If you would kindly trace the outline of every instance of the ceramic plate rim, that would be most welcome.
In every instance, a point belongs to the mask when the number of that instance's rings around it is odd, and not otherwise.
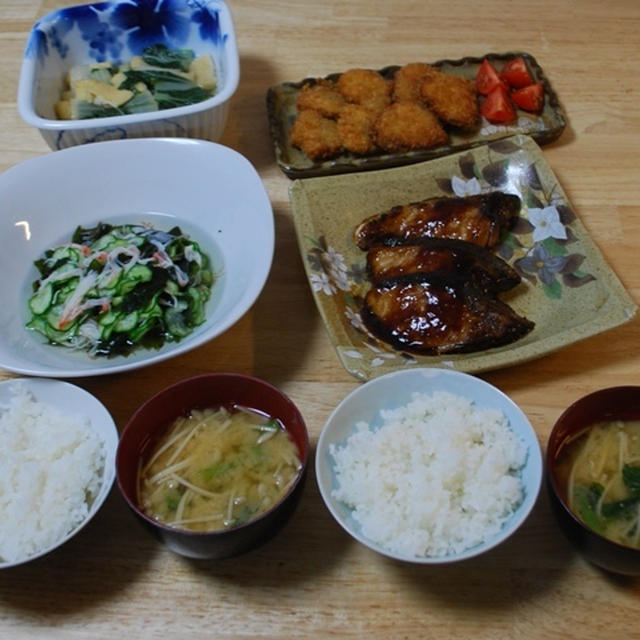
[[[350,328],[344,314],[339,317],[337,295],[339,286],[333,282],[336,292],[329,295],[315,280],[320,272],[311,267],[309,256],[317,249],[318,237],[322,237],[328,246],[332,239],[339,238],[345,244],[341,229],[333,230],[334,218],[348,211],[334,202],[336,197],[349,186],[350,190],[366,193],[376,181],[391,189],[395,184],[430,185],[440,169],[480,154],[491,154],[493,149],[504,149],[516,145],[518,150],[505,152],[508,159],[512,153],[519,153],[528,161],[534,158],[540,169],[548,173],[558,194],[570,205],[569,201],[544,157],[540,148],[530,137],[520,135],[426,162],[377,171],[294,180],[289,187],[289,195],[299,249],[313,297],[333,346],[346,370],[360,380],[368,380],[395,368],[421,366],[445,367],[472,374],[526,362],[625,323],[632,319],[636,312],[637,306],[607,263],[578,216],[570,224],[579,232],[582,239],[579,244],[591,257],[595,271],[606,285],[608,296],[598,311],[598,315],[576,326],[547,329],[548,335],[538,335],[535,331],[518,341],[505,346],[471,353],[440,356],[412,356],[409,360],[402,358],[401,353],[377,340],[376,345],[384,355],[379,358],[390,358],[391,353],[397,361],[391,364],[391,358],[374,366],[368,364],[362,354],[371,356],[362,337],[357,341],[349,334]],[[419,186],[423,191],[436,190],[431,186]],[[332,213],[319,215],[321,208]],[[313,206],[307,204],[315,197]],[[522,288],[526,297],[531,294]],[[322,208],[317,202],[322,197]],[[330,197],[333,207],[327,204]],[[544,303],[551,308],[549,300]]]

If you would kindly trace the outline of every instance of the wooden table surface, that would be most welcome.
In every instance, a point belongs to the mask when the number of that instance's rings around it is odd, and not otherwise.
[[[313,445],[332,408],[359,383],[343,369],[329,341],[306,280],[295,237],[288,198],[289,180],[277,168],[267,128],[264,94],[270,85],[362,66],[380,68],[387,65],[514,50],[529,51],[542,66],[565,107],[569,124],[560,139],[543,150],[583,223],[635,301],[640,303],[640,270],[637,266],[640,241],[640,91],[639,60],[640,4],[637,0],[514,1],[433,0],[429,2],[365,0],[307,2],[230,0],[241,57],[241,78],[222,143],[244,154],[258,170],[272,202],[276,227],[275,257],[268,282],[253,308],[227,333],[192,352],[156,366],[124,374],[72,380],[97,396],[108,407],[120,429],[143,400],[170,383],[203,372],[232,371],[259,376],[282,388],[297,403],[305,418]],[[311,469],[299,508],[283,531],[262,548],[237,558],[215,562],[192,562],[165,550],[136,523],[115,487],[100,513],[81,534],[59,550],[37,561],[0,573],[0,638],[210,637],[223,638],[354,637],[385,638],[636,638],[640,581],[609,576],[579,558],[555,526],[544,491],[530,518],[514,537],[487,555],[443,568],[398,563],[372,553],[346,535],[324,507]],[[544,448],[552,425],[566,406],[587,393],[608,386],[640,383],[640,316],[625,325],[533,361],[480,376],[508,394],[529,417]],[[0,171],[50,151],[37,131],[21,121],[14,101],[26,33],[37,18],[54,9],[77,3],[48,0],[0,0]]]

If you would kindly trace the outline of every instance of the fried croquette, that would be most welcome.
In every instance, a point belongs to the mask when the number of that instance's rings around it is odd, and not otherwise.
[[[464,129],[472,129],[477,123],[479,115],[475,85],[472,81],[459,76],[442,73],[437,73],[428,76],[423,80],[420,93],[422,98],[429,108],[445,123]]]
[[[421,97],[420,92],[423,81],[428,77],[438,72],[435,68],[427,64],[418,62],[404,65],[395,72],[392,98],[394,102],[421,102]]]
[[[448,138],[439,121],[428,109],[421,105],[413,103],[393,103],[383,111],[374,124],[374,132],[375,140],[379,147],[388,152],[400,152],[430,148],[446,143]]]
[[[305,109],[299,113],[291,129],[291,141],[292,145],[299,148],[310,158],[315,161],[325,159],[339,154],[342,150],[342,145],[338,131],[337,123],[333,120],[326,118],[315,110]]]
[[[392,84],[376,71],[367,69],[350,69],[340,75],[337,83],[338,89],[347,102],[358,104],[378,113],[391,103]]]
[[[356,154],[365,155],[374,152],[377,148],[373,138],[373,125],[376,119],[376,114],[365,107],[355,104],[346,104],[340,111],[337,122],[338,130],[342,143],[346,150]]]
[[[322,115],[328,118],[337,118],[340,110],[345,103],[345,100],[338,90],[335,84],[329,81],[320,78],[315,84],[308,84],[303,87],[298,97],[296,104],[299,111],[308,109],[312,109],[318,112]]]

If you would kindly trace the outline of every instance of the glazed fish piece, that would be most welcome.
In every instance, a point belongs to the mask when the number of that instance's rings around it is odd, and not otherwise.
[[[488,250],[469,243],[455,240],[429,239],[420,244],[372,247],[367,253],[367,268],[370,280],[375,283],[404,276],[419,276],[425,273],[447,276],[467,278],[480,289],[491,292],[507,291],[520,283],[521,279],[518,273],[509,265]]]
[[[478,351],[512,343],[533,329],[534,323],[518,315],[507,305],[460,280],[435,278],[418,281],[410,276],[374,285],[366,295],[361,314],[362,320],[372,334],[399,350],[424,355],[437,355]]]
[[[354,240],[360,249],[366,250],[375,245],[393,245],[413,242],[427,237],[457,239],[490,249],[498,243],[503,229],[507,228],[516,219],[521,207],[521,202],[518,196],[499,192],[492,192],[467,197],[435,198],[405,205],[398,205],[383,213],[365,219],[354,231]]]

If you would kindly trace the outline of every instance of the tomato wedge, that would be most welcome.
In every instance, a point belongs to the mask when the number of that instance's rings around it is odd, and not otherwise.
[[[515,120],[516,114],[511,101],[507,90],[502,86],[498,86],[486,97],[481,107],[481,113],[490,123],[501,124],[511,122]]]
[[[498,73],[489,60],[484,59],[479,68],[476,77],[476,88],[478,92],[483,95],[487,95],[494,89],[499,86],[506,86],[505,81],[501,79]]]
[[[544,88],[543,84],[539,82],[517,90],[511,93],[511,99],[517,106],[524,110],[535,113],[540,112],[544,103]]]
[[[518,89],[533,84],[533,80],[530,74],[525,61],[520,55],[507,62],[500,72],[500,77],[506,81],[511,87]]]

